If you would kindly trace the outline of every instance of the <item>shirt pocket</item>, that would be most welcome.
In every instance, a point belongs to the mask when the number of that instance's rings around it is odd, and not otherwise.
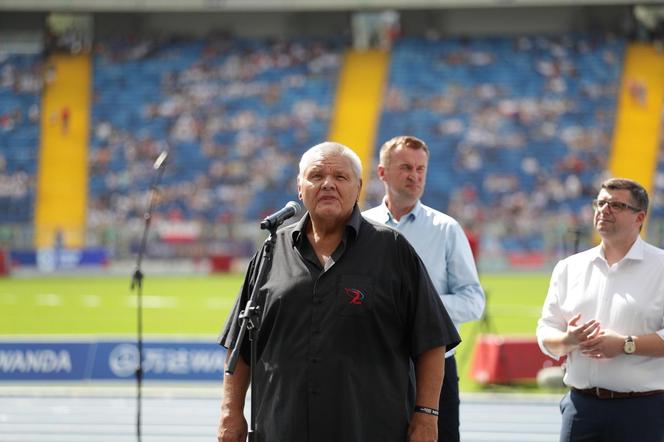
[[[371,277],[357,275],[345,275],[340,278],[338,288],[337,286],[336,300],[340,315],[345,316],[366,316],[373,310],[373,306],[375,302],[373,286],[373,281]]]

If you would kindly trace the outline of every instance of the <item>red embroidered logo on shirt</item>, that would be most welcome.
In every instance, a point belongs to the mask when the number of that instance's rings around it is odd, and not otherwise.
[[[345,293],[349,296],[350,300],[349,299],[349,304],[360,305],[364,304],[365,296],[360,290],[351,288],[345,288]]]

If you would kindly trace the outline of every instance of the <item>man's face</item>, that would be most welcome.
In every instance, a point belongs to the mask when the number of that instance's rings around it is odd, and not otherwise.
[[[425,185],[428,160],[428,156],[425,150],[399,146],[392,151],[387,165],[378,165],[378,172],[379,178],[385,183],[387,192],[392,200],[399,204],[410,204],[414,205],[423,193]]]
[[[310,163],[298,179],[298,195],[314,220],[327,220],[334,219],[341,223],[346,221],[350,215],[358,199],[361,187],[361,180],[352,169],[350,159],[336,154],[320,156]]]
[[[617,202],[635,206],[635,204],[628,189],[617,189],[613,190],[605,189],[601,189],[597,197],[599,204],[594,213],[594,226],[602,238],[610,239],[624,237],[626,238],[637,235],[645,217],[644,211],[635,212],[629,208],[619,209],[612,209],[606,202]]]

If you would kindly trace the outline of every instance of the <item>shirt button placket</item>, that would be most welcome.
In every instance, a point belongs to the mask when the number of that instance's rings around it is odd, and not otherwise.
[[[315,429],[320,427],[320,409],[319,404],[321,391],[320,388],[321,379],[320,378],[320,359],[319,352],[321,333],[320,322],[323,315],[323,300],[317,282],[314,287],[312,304],[313,304],[310,328],[310,341],[309,352],[307,360],[308,370],[308,400],[309,408],[308,412],[309,420],[309,429],[312,440],[316,440],[316,433]]]
[[[609,292],[611,285],[611,280],[613,279],[615,270],[615,263],[612,267],[607,265],[605,272],[605,277],[602,279],[597,291],[598,295],[596,318],[600,323],[605,323],[605,314],[611,310],[609,305],[611,301]],[[588,375],[588,379],[591,385],[596,385],[600,382],[601,371],[600,373],[601,361],[590,359],[590,367]]]

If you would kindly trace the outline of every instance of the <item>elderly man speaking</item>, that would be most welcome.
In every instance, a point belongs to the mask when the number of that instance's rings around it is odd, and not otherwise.
[[[307,150],[301,158],[297,180],[298,195],[307,211],[300,222],[278,229],[272,264],[260,288],[265,301],[257,343],[256,366],[252,368],[249,342],[241,342],[241,354],[234,374],[225,376],[218,436],[219,442],[244,441],[248,430],[243,411],[250,370],[254,370],[257,406],[257,438],[262,442],[370,442],[437,441],[438,397],[442,382],[445,350],[456,346],[460,339],[420,259],[404,237],[391,228],[365,220],[361,215],[357,203],[361,188],[361,161],[351,149],[338,143],[326,142]],[[237,338],[240,323],[239,314],[244,307],[256,281],[252,270],[257,264],[254,257],[235,305],[220,337],[220,345],[231,347]],[[415,365],[417,385],[414,398],[409,395],[409,373],[411,362]]]

